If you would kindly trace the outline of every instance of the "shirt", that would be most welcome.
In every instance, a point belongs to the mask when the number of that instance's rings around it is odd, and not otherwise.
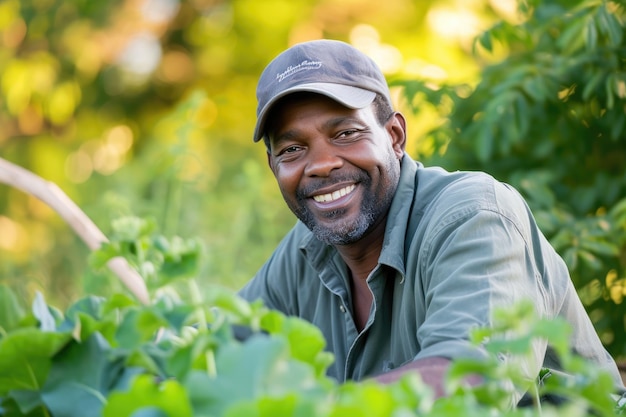
[[[471,329],[490,325],[494,308],[512,305],[524,299],[531,299],[541,317],[564,317],[574,330],[571,341],[573,351],[602,366],[612,374],[617,386],[622,386],[617,366],[601,343],[571,281],[566,265],[541,233],[526,203],[516,190],[484,173],[476,172],[449,172],[437,167],[425,167],[405,154],[401,163],[400,180],[388,214],[382,250],[376,267],[366,279],[374,299],[363,331],[358,331],[353,318],[349,271],[335,248],[317,240],[303,223],[297,223],[254,277],[238,294],[250,301],[261,298],[269,308],[305,319],[320,328],[336,360],[326,372],[339,381],[358,380],[388,371],[420,358],[439,356],[450,358],[480,357],[486,353],[468,340]],[[558,359],[545,343],[539,342],[534,345],[534,358],[524,371],[533,379],[543,366],[559,370]]]

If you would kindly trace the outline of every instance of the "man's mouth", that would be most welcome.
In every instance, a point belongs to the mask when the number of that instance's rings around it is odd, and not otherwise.
[[[350,194],[356,187],[354,183],[350,185],[345,187],[331,193],[324,194],[318,195],[313,196],[313,198],[316,202],[325,203],[334,201],[344,196]]]

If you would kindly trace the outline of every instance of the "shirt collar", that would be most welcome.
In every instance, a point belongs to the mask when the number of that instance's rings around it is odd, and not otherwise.
[[[387,219],[383,245],[379,259],[379,263],[387,265],[394,268],[404,276],[405,274],[405,238],[409,221],[409,217],[413,208],[414,196],[416,189],[416,176],[418,164],[411,158],[406,153],[401,162],[401,171],[398,186],[391,205]]]

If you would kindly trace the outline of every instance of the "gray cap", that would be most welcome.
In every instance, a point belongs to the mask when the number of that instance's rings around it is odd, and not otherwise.
[[[264,136],[266,119],[272,106],[281,98],[295,92],[311,92],[325,95],[349,108],[357,109],[366,107],[371,104],[377,94],[383,95],[391,105],[389,89],[385,78],[380,69],[372,59],[349,44],[333,40],[315,40],[294,45],[276,57],[264,70],[259,80],[257,88],[257,121],[254,133],[254,142],[258,141]]]

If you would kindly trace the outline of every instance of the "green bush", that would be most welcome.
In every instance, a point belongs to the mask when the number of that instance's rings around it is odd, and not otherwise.
[[[625,1],[529,0],[519,2],[519,22],[502,21],[476,39],[475,52],[478,60],[485,62],[478,85],[444,85],[433,88],[431,84],[417,80],[398,80],[393,83],[402,86],[408,103],[418,112],[424,105],[434,105],[439,109],[443,122],[430,132],[424,140],[433,142],[433,154],[422,157],[425,164],[439,164],[449,169],[481,170],[515,186],[526,198],[541,228],[568,265],[573,280],[605,344],[611,353],[619,357],[626,356],[626,336],[624,319],[626,304],[622,302],[626,293],[626,68]]]

